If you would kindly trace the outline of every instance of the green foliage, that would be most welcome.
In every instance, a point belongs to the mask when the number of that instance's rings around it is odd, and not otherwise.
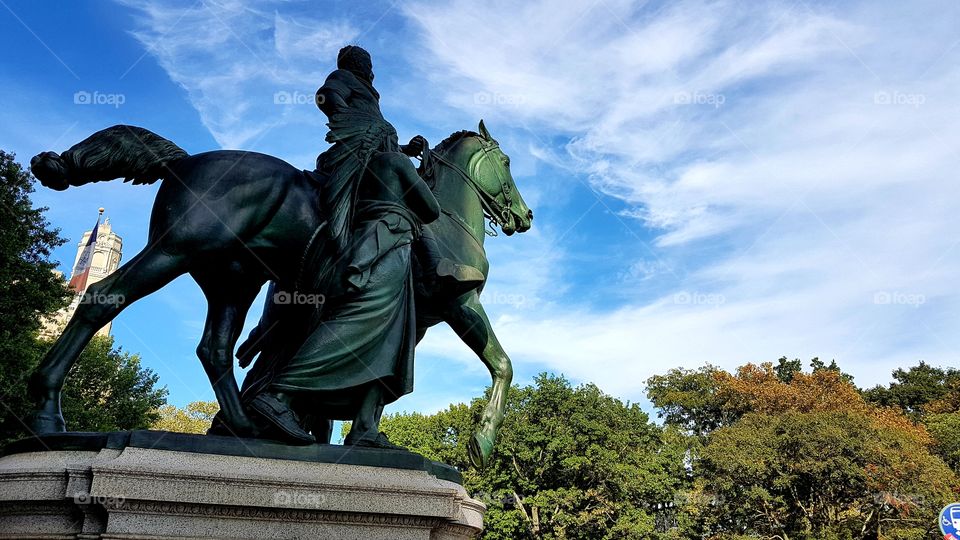
[[[51,229],[43,214],[46,208],[33,208],[29,195],[34,191],[32,177],[14,160],[14,156],[0,150],[0,404],[0,440],[7,440],[10,433],[20,433],[24,427],[18,417],[28,408],[22,378],[36,363],[36,334],[40,327],[40,316],[64,306],[67,294],[62,279],[55,274],[56,263],[50,260],[52,250],[65,242],[55,229]]]
[[[868,538],[923,535],[936,521],[936,514],[958,485],[956,479],[940,460],[928,453],[923,443],[910,433],[879,425],[866,415],[846,412],[787,412],[777,416],[750,412],[733,426],[722,428],[713,434],[702,455],[700,475],[716,498],[710,529],[714,531],[748,530],[769,538],[778,535],[794,539]]]
[[[59,236],[59,230],[51,229],[43,214],[46,208],[33,208],[29,195],[34,191],[32,177],[15,161],[13,155],[0,150],[0,346],[15,347],[30,341],[39,328],[40,315],[58,309],[65,304],[67,293],[61,278],[54,273],[56,262],[50,260],[52,250],[66,241]]]
[[[960,474],[960,412],[932,414],[925,417],[924,422],[935,442],[933,449],[954,471]]]
[[[778,364],[774,368],[777,377],[781,382],[788,383],[792,380],[795,374],[802,372],[802,362],[798,359],[788,360],[785,355],[778,360]]]
[[[945,369],[933,366],[921,361],[918,365],[905,369],[896,369],[893,373],[894,382],[887,387],[877,386],[864,392],[864,397],[869,401],[879,405],[899,407],[914,418],[918,418],[925,412],[929,412],[930,406],[939,402],[948,401],[952,394],[960,394],[960,370],[949,368]],[[936,412],[952,412],[935,406]],[[947,407],[955,411],[955,407]]]
[[[219,411],[219,405],[217,401],[194,401],[182,409],[172,405],[164,405],[157,411],[159,418],[151,424],[150,429],[183,433],[204,434],[210,428],[213,418]]]
[[[68,429],[76,431],[108,431],[146,429],[159,418],[158,408],[166,403],[167,388],[155,388],[159,377],[151,370],[141,367],[139,355],[124,352],[121,348],[113,348],[112,337],[95,336],[84,350],[68,375],[63,391],[62,403],[64,415],[68,423]]]
[[[720,394],[720,384],[716,376],[720,370],[710,364],[694,370],[678,368],[670,370],[667,374],[651,376],[647,381],[647,396],[658,410],[658,416],[664,420],[666,424],[676,426],[693,435],[704,437],[712,431],[733,421],[739,413],[730,407],[725,397]]]
[[[816,373],[822,370],[827,370],[835,372],[840,375],[841,379],[852,384],[854,379],[852,375],[842,372],[837,364],[836,360],[831,360],[831,364],[827,365],[817,357],[814,357],[810,362],[812,373]]]
[[[381,427],[392,440],[434,459],[449,463],[463,470],[467,489],[488,505],[484,538],[490,540],[551,539],[658,538],[652,508],[658,504],[672,502],[687,473],[683,467],[685,447],[674,431],[667,433],[649,422],[648,416],[636,405],[628,405],[605,394],[592,384],[574,388],[565,378],[543,375],[536,377],[534,385],[511,390],[507,415],[492,462],[483,472],[468,468],[466,445],[478,422],[484,401],[476,400],[469,406],[455,405],[434,415],[403,414],[385,416]]]
[[[955,390],[950,371],[924,366],[894,373],[897,381],[882,393],[886,399],[868,403],[869,392],[861,393],[837,365],[812,359],[810,373],[803,372],[799,361],[782,357],[777,364],[745,365],[732,374],[708,365],[697,370],[676,370],[649,379],[648,394],[668,426],[676,426],[701,444],[691,446],[687,457],[693,477],[676,509],[677,534],[685,538],[735,539],[739,538],[824,539],[857,539],[928,538],[933,533],[939,508],[960,493],[960,481],[947,464],[957,467],[959,422],[954,414]],[[949,411],[922,417],[930,430],[905,416],[921,409]]]
[[[810,372],[804,372],[799,361],[783,358],[777,364],[745,365],[732,374],[709,365],[695,370],[675,369],[649,380],[648,394],[666,425],[658,429],[638,407],[626,405],[588,385],[574,388],[563,378],[539,376],[534,386],[514,389],[492,465],[483,471],[468,469],[466,446],[482,410],[483,401],[453,406],[434,415],[388,415],[382,426],[394,441],[463,470],[467,488],[489,505],[484,539],[580,538],[634,538],[740,540],[759,538],[818,540],[932,539],[939,507],[960,494],[960,481],[947,464],[957,466],[960,419],[953,413],[925,416],[930,430],[909,420],[900,410],[870,404],[836,364],[812,360]]]
[[[69,374],[62,393],[62,406],[68,429],[75,431],[109,431],[143,429],[150,427],[160,416],[157,410],[166,403],[167,388],[157,388],[158,376],[150,370],[141,366],[139,356],[113,347],[113,338],[104,336],[95,336],[81,354]],[[2,412],[2,444],[30,435],[23,420],[31,413],[32,405],[26,394],[26,377],[40,361],[53,342],[35,340],[32,347],[25,352],[27,368],[10,382],[8,397],[4,400],[5,408]]]

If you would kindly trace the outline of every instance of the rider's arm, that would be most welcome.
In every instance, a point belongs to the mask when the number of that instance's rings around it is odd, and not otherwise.
[[[420,219],[424,223],[431,223],[440,216],[440,205],[427,184],[422,179],[409,159],[399,154],[394,154],[401,163],[397,170],[404,193],[404,202]]]

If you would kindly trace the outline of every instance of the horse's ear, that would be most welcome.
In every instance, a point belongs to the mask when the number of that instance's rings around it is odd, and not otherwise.
[[[479,123],[479,133],[485,140],[489,141],[493,140],[482,119],[481,119]]]

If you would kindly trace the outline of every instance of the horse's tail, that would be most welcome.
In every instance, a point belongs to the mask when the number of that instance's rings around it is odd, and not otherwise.
[[[125,125],[117,125],[97,132],[72,147],[61,155],[54,152],[44,152],[31,159],[31,170],[44,186],[56,190],[63,190],[71,186],[78,186],[88,183],[123,178],[136,184],[150,184],[165,177],[168,165],[190,155],[170,141],[144,128]]]

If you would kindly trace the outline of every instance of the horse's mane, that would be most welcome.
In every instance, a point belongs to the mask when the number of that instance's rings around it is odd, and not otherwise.
[[[448,150],[461,140],[464,138],[472,136],[479,136],[479,133],[469,130],[462,130],[453,133],[445,139],[440,142],[433,150],[435,152],[443,152]]]
[[[473,136],[479,136],[479,133],[469,130],[462,130],[453,133],[438,144],[430,151],[433,153],[444,154],[459,142],[465,138]],[[425,167],[422,163],[417,171],[432,190],[436,187],[435,168],[431,162],[431,166]]]

